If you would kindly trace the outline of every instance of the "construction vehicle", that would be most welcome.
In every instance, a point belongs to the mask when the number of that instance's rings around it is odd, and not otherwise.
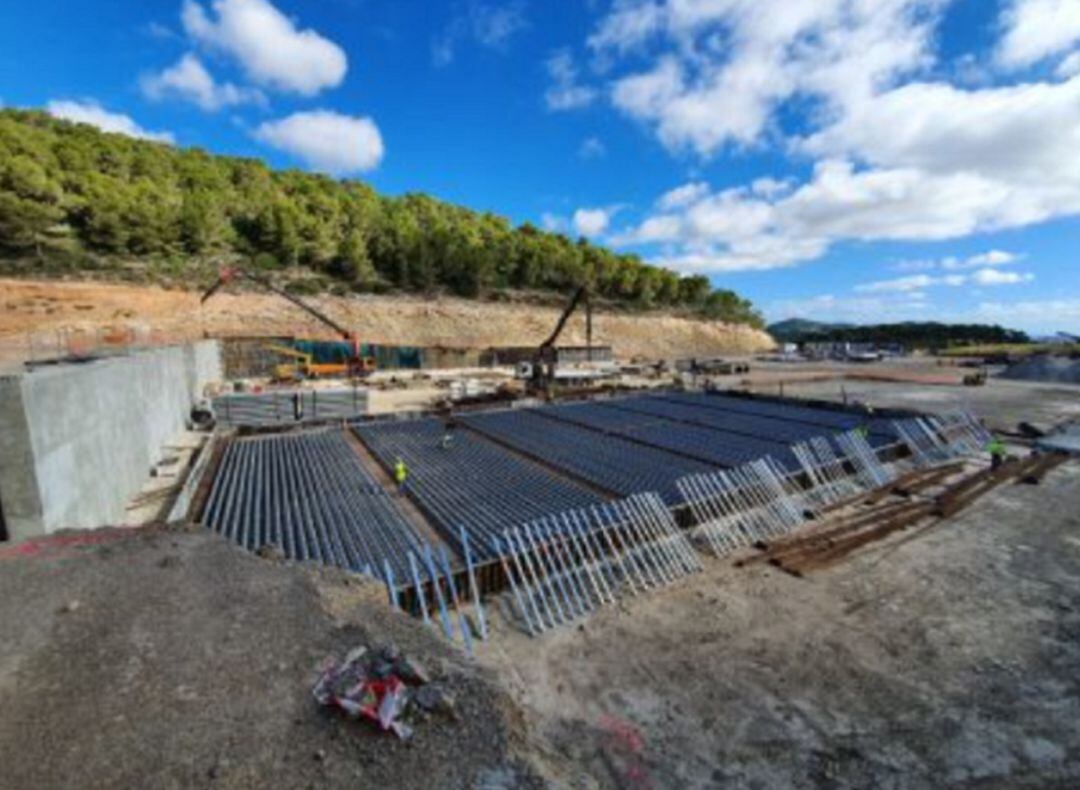
[[[964,386],[982,386],[986,384],[987,378],[987,373],[985,368],[976,372],[965,374],[962,380]]]
[[[551,397],[554,383],[567,384],[580,384],[593,382],[617,373],[617,369],[612,363],[605,369],[590,365],[573,367],[559,364],[559,351],[556,344],[571,316],[583,303],[585,314],[586,344],[586,359],[590,364],[593,360],[592,327],[592,312],[589,289],[586,284],[577,289],[563,311],[551,334],[539,345],[529,361],[518,363],[516,378],[525,380],[527,392],[532,395]]]
[[[342,339],[350,343],[351,353],[349,360],[345,363],[318,364],[313,362],[312,355],[286,346],[277,345],[269,346],[268,349],[300,361],[293,365],[279,365],[275,367],[275,378],[279,380],[295,380],[299,378],[317,378],[321,376],[347,376],[356,378],[369,376],[375,369],[376,363],[373,357],[361,355],[359,341],[353,333],[298,297],[277,286],[266,277],[237,267],[221,267],[217,281],[203,293],[199,304],[204,303],[222,287],[238,279],[245,279],[257,284],[294,304],[333,330]]]
[[[273,368],[273,380],[280,382],[293,382],[308,379],[343,376],[350,373],[350,365],[339,363],[317,363],[313,361],[313,355],[288,346],[277,344],[267,344],[262,347],[269,352],[296,360],[296,362],[276,364]],[[368,375],[374,368],[374,361],[369,357],[362,360],[360,375]]]

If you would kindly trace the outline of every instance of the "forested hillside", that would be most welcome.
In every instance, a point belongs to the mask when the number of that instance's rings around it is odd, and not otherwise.
[[[420,193],[393,198],[379,195],[366,184],[297,171],[274,171],[258,160],[233,158],[100,132],[92,127],[57,120],[39,112],[0,110],[0,258],[29,264],[33,273],[105,268],[133,259],[193,286],[205,278],[208,262],[223,256],[269,271],[302,267],[356,291],[448,292],[471,298],[509,289],[567,292],[586,281],[599,297],[630,306],[685,309],[710,318],[762,325],[751,304],[729,290],[713,290],[705,276],[684,277],[644,263],[638,258],[541,230],[527,223],[515,228],[505,218],[452,205]]]
[[[909,322],[869,325],[829,324],[798,319],[792,319],[770,325],[767,330],[780,342],[856,342],[886,344],[897,343],[913,348],[945,349],[952,346],[973,344],[1027,343],[1030,339],[1024,332],[995,325],[973,324],[946,324],[935,322]]]

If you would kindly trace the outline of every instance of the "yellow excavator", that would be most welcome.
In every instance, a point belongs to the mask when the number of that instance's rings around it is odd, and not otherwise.
[[[296,362],[275,364],[273,368],[273,380],[280,382],[288,382],[325,377],[336,377],[348,374],[364,376],[368,375],[376,369],[374,359],[369,357],[362,358],[358,365],[339,363],[315,363],[311,354],[281,344],[266,344],[262,348],[275,354],[296,360]]]
[[[324,376],[335,376],[366,377],[376,370],[376,362],[373,357],[360,355],[360,342],[353,333],[296,296],[273,284],[268,278],[239,268],[224,267],[219,270],[219,278],[201,297],[200,303],[204,303],[222,287],[237,279],[248,279],[289,301],[332,329],[344,340],[350,343],[352,351],[350,359],[345,363],[314,363],[312,355],[287,346],[272,344],[265,348],[279,354],[299,360],[295,363],[275,366],[274,372],[276,380],[296,380],[300,378],[316,378]]]

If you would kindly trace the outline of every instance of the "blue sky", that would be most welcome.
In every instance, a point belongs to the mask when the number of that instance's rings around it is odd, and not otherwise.
[[[39,107],[109,129],[368,181],[388,194],[417,191],[599,241],[683,272],[698,272],[753,299],[772,320],[791,316],[860,321],[923,319],[991,321],[1039,332],[1080,329],[1080,0],[492,0],[319,0],[146,0],[136,3],[54,0],[6,4],[0,15],[0,99],[6,106]]]

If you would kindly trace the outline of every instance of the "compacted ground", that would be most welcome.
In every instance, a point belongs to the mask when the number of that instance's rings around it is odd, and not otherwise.
[[[498,669],[531,721],[557,752],[569,783],[580,770],[603,786],[702,787],[715,786],[798,787],[1075,786],[1080,780],[1080,465],[1073,463],[1057,469],[1039,486],[1008,484],[952,520],[872,546],[841,565],[798,579],[766,566],[733,567],[730,561],[709,562],[705,572],[672,589],[633,599],[585,622],[582,628],[534,639],[512,632],[492,642],[482,660]]]
[[[731,559],[705,559],[703,571],[667,589],[625,599],[575,626],[530,639],[499,614],[506,600],[488,601],[494,633],[472,659],[412,618],[389,610],[382,588],[345,574],[257,558],[210,533],[151,528],[77,533],[39,544],[0,544],[0,788],[103,787],[632,787],[1080,787],[1080,463],[1073,461],[1052,472],[1039,486],[1006,483],[954,518],[871,545],[841,564],[798,579],[766,566],[734,567]],[[309,693],[325,657],[389,641],[427,664],[456,697],[456,716],[422,720],[409,744],[318,710]],[[1055,423],[1075,412],[1071,390],[994,383],[972,389],[860,384],[859,395],[880,404],[949,408],[966,393],[976,411],[1004,428],[1026,418]],[[807,394],[823,398],[837,385],[813,384]]]
[[[411,618],[388,611],[381,589],[351,577],[256,558],[210,534],[146,530],[94,533],[93,544],[0,550],[0,764],[4,788],[95,787],[404,787],[772,787],[1076,786],[1080,777],[1080,463],[1059,467],[1038,486],[1007,484],[952,520],[870,547],[841,565],[798,579],[762,565],[736,569],[729,560],[707,560],[703,572],[669,589],[626,600],[573,627],[532,640],[496,615],[494,633],[473,662]],[[422,722],[411,745],[317,710],[308,693],[323,659],[357,645],[389,641],[427,662],[454,690],[459,716]]]

